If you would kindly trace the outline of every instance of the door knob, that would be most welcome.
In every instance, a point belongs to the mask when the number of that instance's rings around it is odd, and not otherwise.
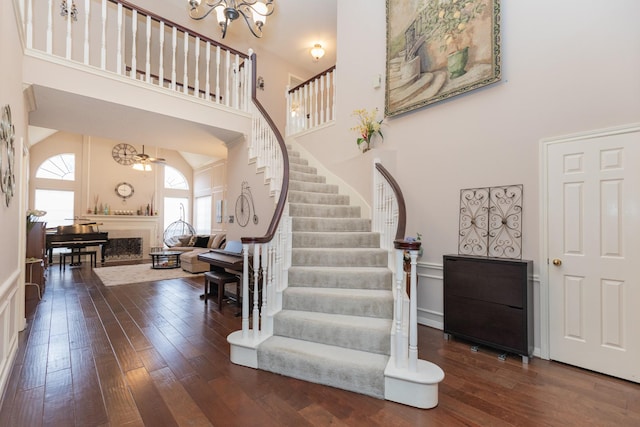
[[[552,260],[552,262],[554,266],[560,266],[562,264],[562,260],[556,258]]]

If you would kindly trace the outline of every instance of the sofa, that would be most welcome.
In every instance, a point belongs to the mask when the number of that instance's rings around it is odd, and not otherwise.
[[[179,251],[183,252],[180,256],[180,262],[183,270],[192,273],[202,273],[210,270],[210,264],[197,260],[199,254],[208,252],[211,249],[224,249],[226,242],[226,234],[222,233],[207,235],[182,236],[177,238],[178,242],[174,245],[169,247],[168,250],[175,251]]]

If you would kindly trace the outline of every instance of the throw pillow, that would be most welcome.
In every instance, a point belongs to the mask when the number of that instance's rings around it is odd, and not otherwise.
[[[179,246],[185,247],[183,246],[188,246],[191,238],[191,236],[182,236],[178,238],[179,242]]]
[[[209,236],[196,236],[196,240],[193,246],[196,247],[203,248],[208,248]]]
[[[226,234],[222,233],[215,235],[213,240],[211,243],[210,247],[215,249],[216,248],[221,248],[224,243],[226,239]]]
[[[191,236],[189,241],[187,245],[188,246],[193,247],[195,244],[197,238],[198,237],[194,235],[192,236]]]

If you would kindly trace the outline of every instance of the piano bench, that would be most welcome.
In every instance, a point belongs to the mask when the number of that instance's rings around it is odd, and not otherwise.
[[[219,310],[222,311],[222,301],[224,296],[225,284],[230,283],[236,283],[237,294],[239,292],[240,278],[234,274],[223,271],[210,271],[204,273],[204,293],[203,297],[205,304],[206,304],[211,291],[211,285],[217,285],[217,302]]]
[[[60,253],[59,264],[59,270],[66,270],[66,266],[67,258],[71,258],[71,262],[70,265],[74,265],[74,260],[77,256],[78,262],[81,262],[81,257],[86,255],[90,255],[90,260],[92,267],[96,267],[96,251],[73,251],[67,252]]]

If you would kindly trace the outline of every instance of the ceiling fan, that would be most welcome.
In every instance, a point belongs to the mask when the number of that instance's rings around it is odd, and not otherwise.
[[[144,149],[144,144],[142,147],[142,153],[133,155],[133,160],[134,158],[135,162],[142,163],[164,163],[167,161],[163,158],[155,158],[145,154]]]

